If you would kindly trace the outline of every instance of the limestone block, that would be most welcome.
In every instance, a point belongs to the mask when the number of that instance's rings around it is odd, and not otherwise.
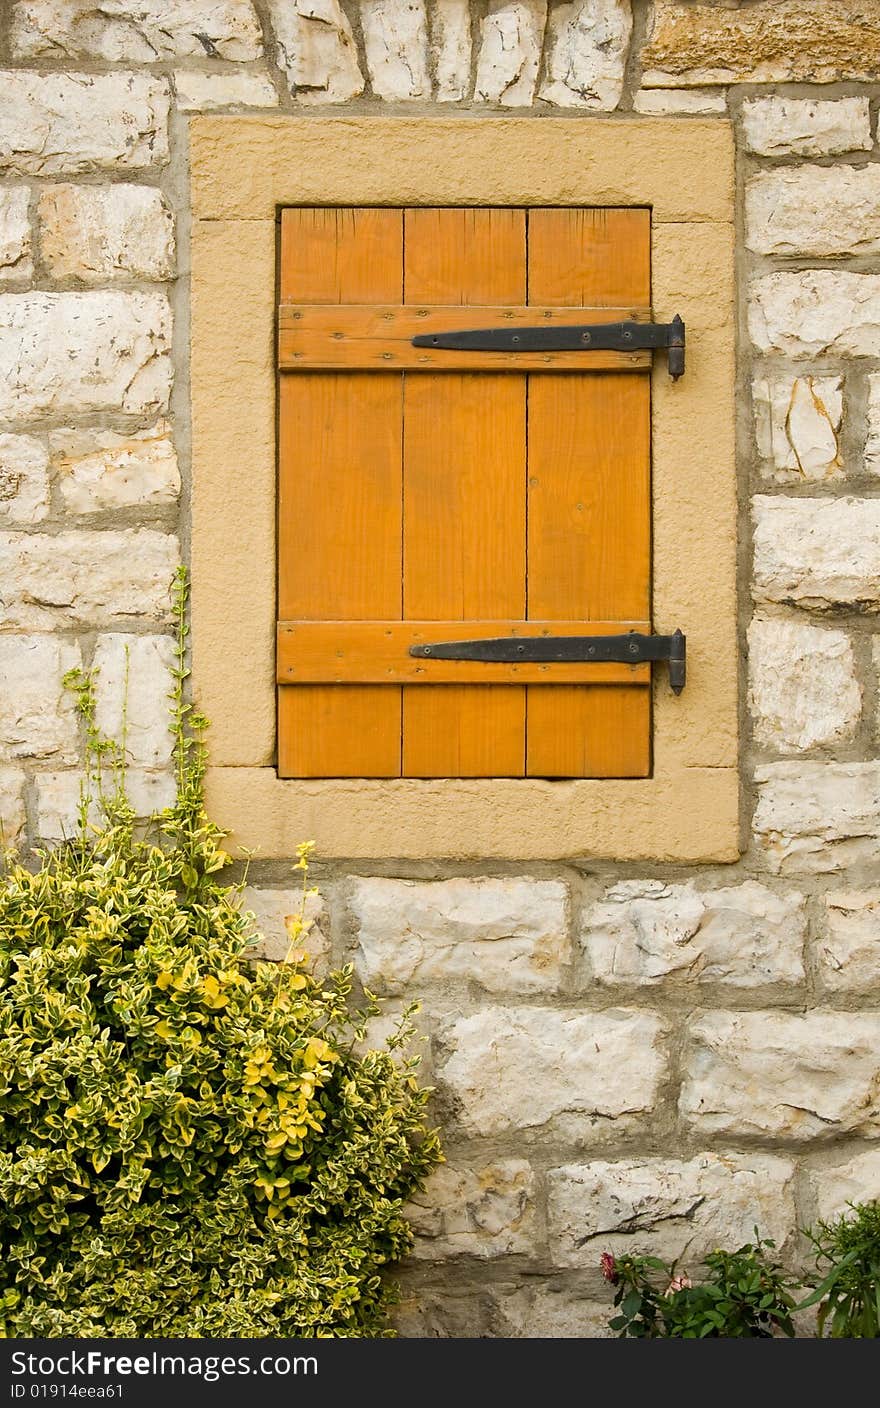
[[[0,532],[0,597],[4,604],[2,629],[50,630],[69,625],[106,625],[122,618],[166,622],[170,616],[170,583],[179,559],[177,538],[153,529],[63,532],[53,537],[38,533]]]
[[[711,89],[641,89],[634,95],[633,106],[635,111],[645,115],[724,115],[728,111],[725,92]]]
[[[614,109],[620,101],[632,27],[631,0],[575,0],[575,3],[553,5],[549,12],[545,77],[539,89],[539,98],[560,107],[576,107],[609,111]]]
[[[182,112],[209,111],[230,107],[276,107],[279,101],[278,94],[270,78],[264,74],[249,72],[206,72],[199,70],[178,70],[174,77],[177,106]]]
[[[160,635],[135,635],[115,632],[98,636],[93,662],[96,679],[96,725],[103,735],[125,746],[127,758],[136,766],[152,770],[168,766],[171,760],[173,739],[169,730],[170,708],[169,695],[174,683],[172,672],[175,662],[175,644],[171,637]]]
[[[433,0],[428,12],[432,50],[434,54],[435,96],[438,101],[447,102],[461,101],[468,97],[470,88],[472,45],[471,13],[470,0]]]
[[[849,637],[846,632],[816,627],[799,621],[754,618],[748,632],[749,660],[749,707],[753,718],[756,743],[779,752],[790,753],[849,740],[854,734],[861,718],[862,693],[856,677],[854,657]]]
[[[754,379],[752,393],[758,451],[765,463],[762,473],[778,482],[820,482],[842,477],[843,463],[839,437],[843,415],[842,377],[804,375]]]
[[[12,12],[12,52],[17,58],[56,58],[64,57],[144,63],[180,56],[208,57],[244,61],[260,58],[262,50],[261,31],[251,0],[163,0],[102,0],[98,6],[91,0],[16,0]]]
[[[824,933],[817,943],[816,952],[822,983],[829,991],[860,994],[880,983],[880,890],[833,892],[824,896],[826,921]]]
[[[781,352],[787,356],[809,358],[830,354],[849,356],[874,356],[880,339],[880,275],[831,270],[770,273],[753,280],[750,290],[748,319],[749,331],[753,343],[760,352]]]
[[[474,95],[477,101],[497,103],[504,106],[529,106],[534,99],[547,15],[547,0],[489,0],[489,9],[480,26],[480,39]]]
[[[556,1284],[558,1277],[535,1284],[531,1281],[508,1289],[503,1286],[494,1286],[496,1306],[501,1319],[500,1333],[506,1338],[573,1339],[600,1339],[614,1337],[608,1322],[616,1312],[609,1301],[593,1301],[577,1290]]]
[[[405,1213],[412,1225],[416,1239],[411,1255],[418,1259],[439,1260],[461,1255],[486,1259],[501,1255],[527,1253],[533,1250],[536,1238],[535,1174],[526,1160],[507,1157],[485,1166],[458,1167],[453,1164],[441,1165],[431,1176],[425,1188],[406,1206]]]
[[[0,418],[17,419],[125,411],[141,414],[166,410],[172,375],[171,350],[171,312],[165,293],[115,290],[91,290],[83,292],[0,294]]]
[[[30,759],[50,759],[59,764],[74,764],[78,757],[78,718],[73,695],[63,684],[63,675],[81,664],[80,650],[77,644],[51,635],[0,635],[0,763]]]
[[[458,879],[426,883],[366,877],[353,882],[351,907],[358,926],[357,971],[363,983],[376,993],[399,994],[411,987],[416,992],[426,983],[472,982],[489,991],[536,992],[555,990],[571,955],[567,932],[567,891],[563,884],[525,879]]]
[[[843,497],[836,499],[757,495],[753,500],[754,536],[754,568],[753,597],[759,601],[786,603],[822,610],[843,606],[868,611],[880,610],[880,500]]]
[[[0,523],[7,525],[33,525],[45,518],[49,509],[48,453],[44,444],[33,437],[0,433]]]
[[[857,1155],[844,1162],[814,1170],[811,1179],[817,1205],[817,1217],[828,1222],[851,1211],[846,1204],[872,1201],[880,1197],[880,1150],[873,1149]]]
[[[127,170],[165,164],[169,156],[167,125],[170,96],[167,80],[149,75],[124,73],[37,74],[24,70],[0,71],[0,173],[48,176],[114,169]]]
[[[871,165],[861,168],[849,166],[824,167],[805,165],[761,172],[751,177],[746,186],[747,246],[756,253],[778,256],[794,255],[823,257],[857,254],[873,254],[880,250],[880,166]]]
[[[841,871],[858,862],[876,859],[880,837],[880,763],[781,762],[759,766],[755,772],[758,800],[753,823],[754,836],[771,870],[778,873],[823,873]]]
[[[752,3],[732,8],[715,3],[695,3],[691,0],[655,0],[652,26],[642,60],[644,68],[643,83],[649,86],[688,86],[733,82],[798,82],[873,81],[880,61],[880,13],[864,0],[773,0],[769,3]]]
[[[40,253],[49,274],[56,279],[76,279],[86,283],[106,283],[118,277],[154,280],[167,280],[174,274],[174,222],[172,212],[161,192],[152,187],[123,184],[96,187],[67,184],[51,186],[41,193],[38,208]]]
[[[291,92],[302,103],[341,103],[363,92],[364,84],[351,25],[338,0],[270,0],[269,11],[277,42],[279,63],[286,72]]]
[[[692,882],[676,886],[659,881],[627,880],[614,885],[586,914],[583,941],[596,982],[604,986],[622,984],[653,985],[672,977],[685,982],[723,982],[741,988],[777,983],[803,982],[804,903],[802,894],[781,896],[752,881],[713,891],[697,892]]]
[[[179,496],[181,484],[176,453],[167,420],[159,420],[151,427],[126,434],[100,429],[61,429],[49,432],[51,465],[67,509],[74,513],[86,514],[137,506],[150,507],[174,504]]]
[[[309,892],[303,902],[302,889],[270,889],[248,885],[243,892],[241,907],[254,915],[256,923],[252,945],[248,951],[250,956],[273,962],[283,962],[296,951],[304,951],[308,954],[307,965],[321,971],[326,970],[330,955],[329,916],[326,904],[321,894]],[[303,930],[294,944],[285,924],[286,918],[299,916],[302,912]]]
[[[853,151],[871,150],[872,144],[868,97],[854,97],[831,100],[802,99],[772,96],[746,100],[742,109],[743,130],[746,148],[757,155],[772,157],[791,154],[811,157],[836,155]]]
[[[30,193],[26,186],[0,186],[0,287],[29,281],[33,274],[31,234],[28,210]]]
[[[711,1012],[690,1019],[680,1110],[690,1129],[701,1136],[721,1134],[736,1137],[767,1137],[798,1141],[830,1139],[846,1134],[876,1136],[880,1129],[880,1107],[876,1099],[880,1074],[880,1013],[820,1011],[799,1015],[780,1012]]]
[[[37,809],[36,830],[37,840],[54,843],[76,836],[83,781],[83,776],[77,770],[37,773]],[[148,772],[132,768],[126,775],[125,784],[126,795],[138,818],[145,820],[174,803],[176,792],[174,775],[168,772]],[[89,812],[89,818],[93,825],[100,822],[100,808],[93,798]]]
[[[24,801],[24,774],[16,768],[0,767],[0,848],[14,846],[19,840],[25,827],[26,817]]]
[[[880,475],[880,373],[872,373],[868,378],[867,425],[867,436],[864,455],[864,467],[866,472]]]
[[[428,32],[425,0],[360,0],[360,11],[366,60],[372,89],[376,96],[389,101],[431,98],[431,86],[428,70]]]
[[[453,1100],[461,1126],[467,1133],[488,1136],[518,1130],[544,1129],[546,1133],[580,1142],[645,1127],[655,1110],[665,1064],[660,1042],[665,1034],[661,1020],[652,1013],[623,1009],[586,1012],[535,1007],[509,1007],[487,1009],[452,1021],[439,1033],[441,1055],[437,1072],[440,1085]]]
[[[731,1250],[754,1239],[754,1227],[782,1247],[789,1239],[796,1220],[793,1192],[795,1169],[789,1160],[765,1154],[735,1155],[704,1153],[686,1161],[652,1158],[568,1165],[551,1169],[548,1176],[548,1215],[551,1255],[556,1266],[593,1269],[604,1251],[617,1255],[642,1252],[670,1261],[683,1258],[693,1274],[703,1257],[720,1245]]]

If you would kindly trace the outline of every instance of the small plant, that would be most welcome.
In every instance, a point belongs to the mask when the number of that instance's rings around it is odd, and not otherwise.
[[[608,1323],[619,1337],[662,1338],[770,1338],[780,1331],[789,1338],[795,1334],[791,1314],[795,1304],[791,1292],[795,1284],[767,1253],[775,1247],[771,1240],[758,1238],[733,1252],[718,1250],[705,1257],[706,1278],[696,1284],[660,1258],[640,1255],[613,1256],[606,1252],[602,1258],[602,1274],[615,1288],[614,1304],[621,1312]]]
[[[817,1334],[823,1338],[827,1328],[832,1338],[880,1338],[880,1201],[872,1200],[865,1203],[849,1203],[850,1211],[829,1222],[819,1221],[815,1228],[807,1232],[816,1254],[816,1265],[822,1281],[797,1308],[806,1309],[817,1305]]]
[[[185,580],[177,582],[178,670],[172,703],[178,797],[146,836],[138,831],[124,791],[125,748],[97,736],[91,681],[82,674],[71,679],[85,724],[91,786],[83,797],[77,835],[30,868],[10,855],[0,883],[0,1335],[7,1337],[285,1337],[386,1335],[393,1288],[383,1273],[412,1243],[404,1206],[440,1157],[436,1133],[425,1125],[426,1093],[398,1052],[406,1027],[383,1049],[356,1054],[371,1009],[349,1013],[350,969],[318,982],[300,952],[279,966],[249,962],[253,917],[242,911],[240,887],[220,882],[228,858],[204,809],[202,722],[185,704]],[[303,928],[301,914],[289,924],[293,949]],[[308,846],[296,862],[306,882]]]

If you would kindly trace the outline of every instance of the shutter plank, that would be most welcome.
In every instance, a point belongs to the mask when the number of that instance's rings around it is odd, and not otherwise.
[[[346,373],[282,374],[280,387],[279,552],[279,614],[282,619],[400,618],[401,498],[400,421],[403,385],[400,376]],[[287,209],[282,213],[281,296],[284,301],[367,303],[399,301],[402,295],[402,213],[394,210]],[[305,685],[279,688],[279,775],[284,776],[398,776],[401,757],[401,699],[396,686],[355,685],[344,687]]]
[[[521,618],[525,613],[525,377],[513,373],[441,373],[404,378],[404,618],[416,620],[482,620]],[[526,266],[524,211],[428,209],[405,212],[404,293],[406,303],[484,304],[524,302]],[[522,776],[524,769],[525,690],[514,685],[423,685],[403,688],[403,772],[410,777]]]
[[[608,372],[575,378],[552,374],[529,377],[528,614],[530,618],[647,619],[650,613],[650,378]],[[633,309],[650,303],[650,213],[646,210],[530,210],[529,214],[529,301],[560,306],[631,303]],[[597,684],[589,687],[558,686],[528,689],[527,774],[546,777],[639,777],[650,772],[650,689]]]

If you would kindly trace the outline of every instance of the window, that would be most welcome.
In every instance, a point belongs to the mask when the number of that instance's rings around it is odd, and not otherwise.
[[[726,121],[670,118],[382,118],[345,116],[195,118],[192,122],[192,606],[194,683],[211,725],[208,788],[212,810],[240,843],[266,856],[290,856],[299,840],[313,837],[324,856],[445,858],[734,860],[738,855],[736,517],[734,452],[733,145]],[[585,229],[601,218],[643,222],[650,248],[653,313],[661,322],[680,312],[688,327],[687,373],[673,384],[661,356],[652,370],[530,373],[528,428],[556,384],[562,413],[545,407],[540,481],[554,468],[567,441],[589,437],[591,421],[577,402],[598,398],[597,416],[639,438],[640,411],[603,419],[602,387],[651,398],[650,598],[602,605],[607,621],[648,621],[654,633],[686,632],[689,683],[676,699],[661,668],[651,684],[600,683],[464,685],[345,683],[333,692],[384,690],[399,698],[403,722],[388,729],[388,759],[368,770],[361,756],[326,765],[335,704],[321,713],[301,708],[293,760],[277,737],[278,690],[330,690],[332,681],[279,686],[278,621],[320,623],[334,592],[317,579],[311,600],[279,602],[277,348],[279,222],[285,209],[377,212],[403,224],[455,219],[531,224],[557,219]],[[471,518],[434,502],[412,565],[431,564],[410,588],[436,593],[422,613],[427,623],[524,623],[540,611],[557,623],[600,619],[596,600],[579,599],[576,576],[564,602],[491,600],[492,584],[508,583],[513,535],[536,583],[541,551],[561,567],[566,555],[552,536],[528,559],[542,509],[508,494],[499,476],[491,501],[474,478],[459,474],[454,487],[480,522],[499,534],[489,570],[446,595],[450,539]],[[409,429],[412,440],[469,440],[489,474],[513,463],[523,488],[525,434],[503,454],[491,399],[480,393],[493,421],[460,400],[445,413],[411,414],[387,422],[388,464],[397,464],[403,514],[421,492],[399,449]],[[601,696],[642,702],[641,756],[603,766],[593,745],[578,759],[548,757],[570,746],[550,728],[535,729],[543,704],[557,694],[587,712]],[[410,511],[390,551],[389,601],[348,599],[342,624],[415,620],[416,596],[404,601]],[[367,435],[366,409],[383,396],[441,396],[431,375],[350,373],[375,384],[350,431],[352,454],[380,443],[377,422]],[[461,703],[458,722],[431,720],[433,707],[489,691],[512,702],[525,696],[525,732],[494,719],[482,732],[460,725],[473,705]],[[340,522],[335,491],[291,502],[286,551],[320,557],[319,527]],[[626,582],[638,583],[632,556],[646,549],[644,499],[624,531],[599,536],[627,547]],[[440,307],[479,297],[478,307],[507,306],[510,293],[464,292],[431,294]],[[473,371],[473,379],[513,399],[520,371]],[[345,293],[352,301],[407,308],[407,291],[399,275],[395,292]],[[336,732],[348,749],[377,745],[381,730],[344,726]],[[607,290],[557,293],[573,307],[626,299]],[[516,304],[555,304],[549,288],[521,284]],[[423,246],[425,277],[441,275],[440,248],[431,236]],[[476,240],[492,278],[515,267]],[[460,464],[448,447],[430,444],[431,463]],[[426,713],[407,752],[405,714]],[[378,274],[378,255],[370,241],[363,276]],[[567,495],[570,515],[586,513],[586,499]],[[323,380],[317,371],[283,376],[292,383]],[[461,257],[465,244],[450,238],[444,258]],[[540,277],[558,277],[563,262],[549,260]],[[512,720],[520,705],[490,704]],[[625,479],[645,485],[646,467]],[[510,750],[502,767],[488,752]]]
[[[427,327],[448,327],[460,305],[472,305],[465,326],[503,325],[517,306],[526,325],[546,322],[562,308],[561,322],[650,320],[650,211],[645,209],[455,208],[288,208],[281,213],[279,341],[279,774],[284,777],[644,777],[650,773],[650,667],[613,664],[525,664],[412,658],[412,644],[487,636],[650,632],[650,354],[590,351],[553,355],[412,350],[409,338]]]

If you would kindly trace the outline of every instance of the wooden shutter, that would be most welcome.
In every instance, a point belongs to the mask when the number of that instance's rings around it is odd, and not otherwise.
[[[612,664],[509,664],[417,659],[407,653],[412,643],[516,634],[603,634],[650,628],[650,353],[460,353],[412,348],[415,332],[511,324],[650,318],[650,212],[642,209],[306,209],[282,212],[279,329],[279,774],[297,777],[641,777],[650,772],[650,667]]]

